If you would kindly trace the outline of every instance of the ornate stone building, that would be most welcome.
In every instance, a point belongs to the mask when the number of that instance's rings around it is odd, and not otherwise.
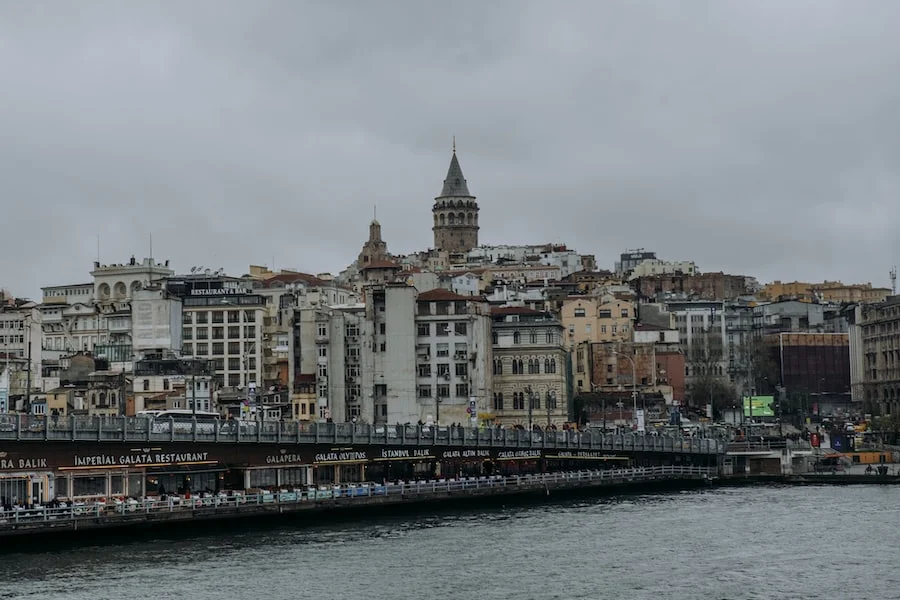
[[[546,313],[519,306],[505,306],[492,308],[493,382],[493,417],[504,424],[539,425],[561,425],[568,420],[568,398],[565,366],[568,356],[564,343],[564,330],[561,322]]]
[[[435,198],[433,209],[434,224],[433,228],[434,238],[434,245],[437,250],[455,253],[465,253],[478,246],[478,206],[475,197],[470,194],[457,158],[454,144],[450,166],[440,195]]]
[[[377,219],[373,219],[369,227],[369,239],[364,243],[358,258],[357,265],[359,269],[363,269],[371,263],[391,260],[387,250],[387,244],[382,240],[381,231],[381,226]]]

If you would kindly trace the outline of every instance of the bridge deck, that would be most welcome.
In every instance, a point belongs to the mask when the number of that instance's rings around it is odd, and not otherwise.
[[[28,416],[0,416],[0,441],[68,442],[88,441],[99,442],[192,442],[232,444],[237,443],[319,445],[324,444],[369,445],[406,447],[431,446],[496,447],[514,449],[542,448],[593,449],[664,453],[721,455],[726,453],[726,443],[714,439],[661,436],[637,434],[603,434],[595,430],[580,431],[570,430],[530,431],[515,429],[354,424],[350,423],[254,422],[249,426],[226,420],[212,422],[160,423],[137,417],[73,417],[56,419]]]

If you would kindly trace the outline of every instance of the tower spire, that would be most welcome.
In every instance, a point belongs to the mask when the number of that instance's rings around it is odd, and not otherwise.
[[[452,147],[452,151],[454,155],[456,152],[456,143],[455,134],[453,137]]]

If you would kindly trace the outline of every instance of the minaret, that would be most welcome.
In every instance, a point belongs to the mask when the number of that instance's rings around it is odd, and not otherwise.
[[[435,249],[456,253],[465,253],[478,246],[478,207],[475,197],[470,194],[456,154],[456,146],[454,137],[452,157],[446,178],[440,195],[435,198],[433,209],[434,226],[433,227]]]

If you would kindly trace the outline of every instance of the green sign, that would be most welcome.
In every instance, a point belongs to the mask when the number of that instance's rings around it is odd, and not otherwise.
[[[773,406],[774,400],[774,396],[754,396],[743,398],[743,409],[745,417],[775,417]]]

